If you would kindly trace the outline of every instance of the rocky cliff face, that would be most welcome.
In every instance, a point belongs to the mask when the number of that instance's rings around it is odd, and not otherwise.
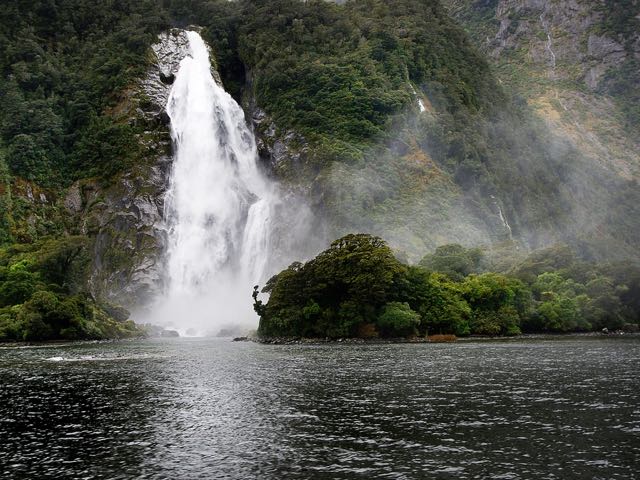
[[[632,90],[637,87],[640,76],[640,3],[633,0],[626,2],[559,0],[444,0],[452,15],[464,25],[480,49],[492,59],[498,76],[503,84],[525,98],[546,121],[553,131],[567,138],[586,156],[627,180],[637,179],[640,175],[640,126],[624,114],[629,102],[633,103]]]
[[[571,162],[557,162],[561,201],[556,203],[566,216],[543,243],[565,241],[596,258],[636,258],[640,232],[632,218],[637,217],[640,169],[640,94],[640,4],[637,0],[443,0],[450,12],[465,28],[479,49],[491,60],[494,74],[507,92],[545,124],[548,132],[544,140],[551,145],[546,154],[559,159],[558,152],[571,152]]]
[[[164,198],[168,183],[171,166],[171,142],[169,132],[169,120],[165,108],[172,84],[182,59],[189,54],[188,41],[185,30],[174,29],[161,35],[152,47],[153,59],[145,77],[128,91],[115,114],[130,121],[144,126],[144,133],[138,137],[145,153],[132,170],[122,175],[106,188],[97,181],[86,180],[76,183],[70,188],[64,201],[67,212],[78,219],[82,232],[94,238],[93,272],[89,286],[96,297],[132,307],[141,306],[162,287],[162,255],[165,245],[166,233],[163,220]]]
[[[603,13],[594,2],[547,0],[513,0],[485,1],[449,0],[452,13],[463,22],[481,49],[493,60],[496,73],[505,86],[524,98],[559,136],[567,139],[583,153],[587,161],[625,180],[637,179],[640,171],[640,140],[623,127],[616,99],[606,93],[612,75],[640,56],[637,31],[618,36],[603,28]],[[396,153],[398,166],[381,158],[379,168],[394,187],[380,185],[380,176],[374,170],[338,165],[330,171],[309,172],[315,153],[303,137],[293,131],[281,131],[254,99],[249,70],[242,104],[256,131],[259,152],[268,170],[312,202],[317,213],[345,217],[332,219],[339,225],[328,236],[337,236],[347,227],[381,234],[402,250],[418,252],[452,241],[473,244],[512,239],[511,223],[516,230],[518,221],[498,193],[487,195],[483,205],[470,197],[415,143],[415,135],[408,135],[405,144],[410,146]],[[76,219],[82,231],[95,238],[92,288],[96,296],[131,306],[142,304],[162,286],[162,256],[166,233],[163,226],[163,202],[171,165],[171,146],[165,105],[181,60],[188,54],[188,41],[183,30],[175,29],[162,34],[152,48],[153,61],[145,77],[128,91],[117,114],[146,128],[139,139],[146,153],[137,166],[106,188],[93,181],[82,181],[72,186],[64,202],[67,212]],[[594,204],[606,203],[605,199],[588,200],[598,193],[577,190],[567,194]],[[580,210],[586,226],[592,217],[588,207]],[[332,196],[341,205],[327,205],[327,198]],[[601,222],[599,218],[592,227],[596,233]],[[430,118],[429,108],[419,114]],[[371,204],[385,207],[374,211]],[[354,198],[366,200],[356,205]],[[415,232],[431,232],[427,237]]]
[[[602,7],[602,2],[566,0],[500,0],[495,7],[495,18],[500,25],[493,38],[488,37],[485,47],[493,58],[498,58],[508,50],[526,48],[531,63],[547,69],[548,76],[555,80],[575,80],[582,83],[591,90],[595,91],[602,87],[607,73],[620,67],[630,56],[640,57],[640,32],[630,33],[607,31],[601,28],[608,12]]]

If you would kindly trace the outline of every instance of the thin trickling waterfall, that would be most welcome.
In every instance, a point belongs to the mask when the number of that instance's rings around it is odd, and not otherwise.
[[[547,37],[547,41],[545,47],[550,56],[551,64],[551,70],[550,74],[553,79],[555,76],[556,61],[556,57],[555,53],[552,48],[552,40],[549,27],[544,19],[545,11],[539,16],[544,32]]]
[[[417,100],[419,111],[422,113],[426,111],[426,108],[423,101],[418,94],[414,86],[411,83],[409,84],[413,93]]]
[[[251,307],[251,289],[253,285],[264,281],[271,252],[274,213],[280,203],[276,187],[259,170],[254,136],[246,124],[243,110],[212,77],[208,47],[197,32],[187,32],[191,54],[182,61],[167,103],[174,146],[174,164],[166,201],[166,217],[168,240],[166,275],[167,285],[165,295],[156,311],[164,323],[180,330],[201,334],[212,333],[228,325],[239,325],[255,319]]]
[[[512,229],[507,220],[499,203],[497,199],[494,195],[489,195],[492,200],[493,204],[497,211],[497,214],[501,222],[504,227],[509,239],[512,240]]]

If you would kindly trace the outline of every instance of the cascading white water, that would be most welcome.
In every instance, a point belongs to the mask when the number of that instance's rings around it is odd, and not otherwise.
[[[243,110],[212,77],[208,47],[197,32],[187,32],[191,54],[182,61],[168,100],[167,109],[170,119],[175,151],[172,175],[166,199],[166,219],[168,230],[167,272],[167,289],[156,314],[161,316],[161,322],[179,330],[202,334],[213,333],[222,327],[255,321],[250,298],[252,286],[264,280],[269,259],[274,210],[279,202],[277,190],[259,170],[254,136],[246,124]]]

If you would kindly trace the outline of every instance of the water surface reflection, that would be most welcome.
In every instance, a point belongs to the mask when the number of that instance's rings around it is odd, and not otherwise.
[[[640,362],[639,339],[579,339],[485,342],[431,345],[271,346],[215,340],[172,340],[62,346],[47,348],[0,349],[0,472],[4,478],[392,478],[400,479],[441,478],[633,478],[640,459],[640,384],[637,373]]]

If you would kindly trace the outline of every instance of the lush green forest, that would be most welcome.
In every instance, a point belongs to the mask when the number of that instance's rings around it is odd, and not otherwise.
[[[392,7],[382,0],[357,0],[341,5],[319,0],[229,1],[221,0],[162,0],[93,2],[86,0],[13,1],[0,15],[0,90],[5,101],[0,120],[0,200],[6,208],[0,219],[0,241],[27,240],[63,231],[57,220],[35,229],[24,222],[35,207],[22,201],[19,179],[34,183],[49,198],[55,199],[71,181],[92,176],[105,183],[145,159],[138,140],[150,126],[118,114],[118,107],[150,62],[149,47],[158,33],[172,25],[202,24],[204,37],[212,46],[226,88],[239,99],[249,94],[271,116],[280,133],[295,130],[309,147],[302,163],[278,165],[279,177],[304,184],[313,183],[338,230],[368,226],[353,224],[368,211],[379,215],[378,223],[389,221],[384,212],[402,207],[384,203],[401,190],[403,206],[438,193],[414,191],[390,177],[389,171],[411,168],[402,158],[411,144],[425,152],[450,176],[482,215],[489,214],[488,195],[499,197],[515,233],[537,248],[550,237],[580,245],[586,255],[605,257],[612,251],[605,246],[614,242],[627,252],[638,237],[637,227],[623,220],[638,202],[638,185],[617,179],[604,170],[583,175],[597,167],[584,165],[577,151],[547,130],[520,98],[506,96],[485,61],[437,0],[399,0]],[[334,164],[345,164],[354,177],[365,167],[375,173],[378,182],[392,184],[380,195],[358,194],[344,202],[341,188],[328,180]],[[572,209],[589,208],[589,202],[605,204],[610,214],[586,226],[581,213],[566,215]],[[428,103],[429,114],[416,119],[416,93]],[[420,237],[425,230],[413,217],[406,219]],[[50,209],[39,216],[56,217]],[[584,234],[598,228],[599,236]],[[618,89],[629,88],[624,78]],[[612,200],[611,191],[623,192]],[[617,28],[612,19],[607,28]]]
[[[311,139],[321,139],[330,144],[343,141],[352,146],[386,133],[391,115],[399,112],[412,101],[410,82],[427,88],[443,98],[443,105],[451,112],[489,110],[497,102],[503,102],[500,89],[496,88],[486,63],[470,45],[464,32],[451,21],[438,2],[401,0],[390,6],[387,2],[367,0],[339,6],[325,2],[267,1],[249,2],[244,13],[245,18],[239,30],[239,53],[243,62],[253,72],[255,93],[260,103],[269,109],[280,128],[293,128]]]
[[[104,304],[98,305],[85,291],[90,261],[88,247],[90,243],[86,237],[69,236],[59,239],[47,239],[29,244],[20,244],[0,250],[0,341],[13,340],[89,339],[119,338],[143,335],[143,331],[128,319],[129,313],[123,308]]]
[[[0,338],[100,337],[129,334],[131,326],[109,323],[124,315],[98,302],[88,285],[92,239],[64,210],[66,189],[79,178],[107,186],[147,159],[140,140],[151,129],[165,127],[143,123],[126,108],[130,92],[153,60],[149,49],[159,33],[173,26],[201,25],[203,35],[212,47],[226,88],[241,102],[251,98],[276,123],[278,137],[294,130],[305,153],[300,164],[280,164],[274,173],[283,181],[313,190],[318,204],[337,231],[370,230],[399,220],[424,245],[435,247],[428,224],[447,207],[438,201],[452,188],[464,193],[463,203],[480,216],[491,216],[491,195],[499,197],[515,235],[533,248],[562,239],[577,247],[579,258],[599,259],[636,254],[640,226],[635,220],[640,198],[637,182],[613,178],[605,171],[588,172],[572,145],[555,139],[521,99],[505,94],[485,61],[437,0],[354,0],[342,5],[320,0],[241,0],[235,3],[222,0],[19,0],[3,5],[0,18]],[[611,266],[591,267],[601,287],[596,291],[592,276],[575,277],[564,271],[541,271],[533,278],[487,273],[478,252],[465,252],[471,263],[456,273],[439,258],[425,259],[420,267],[406,266],[389,257],[383,269],[393,288],[371,299],[369,310],[359,312],[363,298],[323,300],[312,295],[291,307],[292,319],[325,317],[335,330],[330,336],[353,334],[362,325],[374,325],[381,314],[380,335],[391,335],[394,315],[403,316],[421,332],[436,331],[512,333],[525,329],[562,331],[634,324],[628,311],[627,274]],[[613,321],[585,316],[608,283],[621,306]],[[443,295],[457,325],[434,327],[442,314],[428,312],[419,295]],[[531,299],[485,307],[471,292],[501,283],[507,297]],[[539,312],[562,308],[583,313],[559,326]],[[273,293],[263,323],[280,316],[278,280],[266,287]],[[65,275],[53,275],[43,259],[79,265]],[[377,187],[374,192],[350,187],[367,173]],[[606,215],[591,225],[578,224],[575,219],[592,217],[596,203]],[[628,78],[622,76],[611,88],[634,93]],[[291,281],[311,267],[299,265],[288,270]],[[395,285],[397,275],[417,291],[410,293]],[[427,103],[427,114],[418,117],[416,97]],[[350,314],[355,314],[353,325],[335,326]],[[606,28],[624,24],[618,12]],[[346,186],[335,184],[336,165]],[[388,252],[382,243],[375,251]]]
[[[59,188],[82,176],[99,176],[107,178],[115,172],[124,168],[136,155],[135,128],[118,121],[108,114],[108,108],[118,102],[118,95],[144,72],[149,46],[158,32],[169,25],[166,16],[157,10],[153,1],[92,2],[77,0],[55,1],[25,1],[7,3],[0,14],[0,52],[1,90],[3,97],[3,109],[0,124],[3,159],[12,174],[46,187]]]
[[[557,247],[537,252],[502,273],[491,272],[491,262],[480,249],[466,249],[458,245],[447,245],[424,257],[419,265],[407,265],[399,261],[382,239],[367,234],[351,234],[333,242],[330,248],[305,264],[295,263],[269,280],[262,291],[271,294],[266,305],[258,297],[258,286],[254,291],[254,308],[260,316],[259,334],[268,337],[282,336],[323,338],[360,337],[402,337],[432,334],[479,335],[515,335],[525,332],[583,332],[603,329],[637,331],[640,320],[640,268],[625,264],[597,265],[580,261],[568,247]]]
[[[2,338],[101,337],[91,326],[97,306],[87,288],[85,273],[71,283],[61,278],[51,279],[37,260],[42,248],[63,247],[80,233],[61,205],[67,187],[77,179],[92,178],[106,186],[145,158],[139,139],[150,126],[121,113],[129,91],[152,61],[149,48],[158,33],[174,25],[202,24],[203,34],[213,47],[227,89],[239,99],[249,88],[282,130],[294,128],[316,147],[307,164],[317,171],[336,161],[346,162],[363,157],[366,145],[375,143],[392,121],[412,100],[410,83],[428,82],[446,101],[448,110],[465,109],[476,111],[487,109],[501,93],[492,87],[486,64],[469,46],[464,33],[452,23],[437,2],[402,1],[391,11],[383,1],[356,2],[346,7],[320,1],[302,2],[291,0],[265,1],[115,0],[104,2],[81,0],[21,0],[5,6],[0,14],[0,90],[3,100],[0,122],[0,235],[2,262]],[[27,312],[38,312],[38,328],[30,328]],[[81,250],[87,255],[93,242],[89,236]],[[401,26],[405,31],[401,39],[397,31]],[[253,83],[247,87],[249,74]]]

